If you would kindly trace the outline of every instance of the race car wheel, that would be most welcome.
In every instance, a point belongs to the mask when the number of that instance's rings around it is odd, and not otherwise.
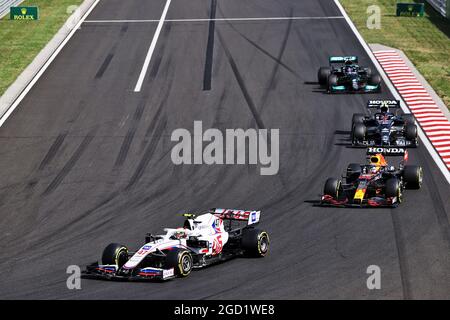
[[[102,264],[107,265],[117,265],[120,269],[128,260],[128,250],[126,246],[120,244],[114,243],[110,243],[104,250],[102,256]]]
[[[174,268],[176,275],[183,277],[187,277],[191,272],[193,268],[193,259],[191,254],[188,250],[177,249],[176,250],[172,250],[167,253],[165,264],[165,268]]]
[[[338,84],[338,77],[336,75],[332,74],[328,77],[328,89],[331,93],[333,85],[334,86],[337,86]]]
[[[365,117],[365,115],[364,114],[356,113],[358,114],[353,114],[352,119],[352,127],[357,124],[363,124]]]
[[[414,141],[417,139],[417,126],[414,124],[410,124],[406,126],[405,131],[405,137],[407,140]]]
[[[268,233],[264,231],[257,229],[244,229],[242,236],[242,240],[241,244],[244,251],[245,255],[253,257],[264,257],[268,253],[270,241]]]
[[[372,75],[372,69],[369,67],[368,67],[365,69],[367,77],[370,78]]]
[[[360,176],[361,172],[361,165],[356,163],[352,163],[348,165],[346,175],[346,179],[347,183],[351,183],[355,181]]]
[[[423,179],[423,172],[422,167],[413,165],[408,165],[404,167],[403,176],[403,180],[407,189],[418,189],[421,187]]]
[[[338,199],[339,196],[342,188],[341,185],[341,181],[337,179],[333,178],[329,178],[326,182],[324,188],[324,195],[328,195],[334,198],[334,199]]]
[[[369,79],[369,84],[372,85],[380,85],[381,83],[381,77],[378,75],[371,75]]]
[[[386,198],[390,198],[397,197],[397,200],[400,204],[402,201],[402,192],[401,183],[399,179],[395,178],[391,178],[386,181],[385,189],[385,194]]]
[[[410,114],[403,114],[405,115],[401,115],[403,116],[401,117],[403,121],[404,121],[406,125],[415,125],[415,120],[414,115]]]
[[[365,140],[366,138],[367,129],[365,125],[360,123],[354,126],[352,130],[352,137],[353,142],[360,142]]]
[[[328,77],[329,77],[331,73],[331,69],[328,67],[321,67],[318,72],[318,81],[320,85],[325,86],[327,85]]]

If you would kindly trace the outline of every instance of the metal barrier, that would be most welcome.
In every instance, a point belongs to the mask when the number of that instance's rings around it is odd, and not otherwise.
[[[450,0],[427,0],[427,2],[437,10],[440,14],[449,19],[450,19]]]
[[[20,3],[24,1],[25,0],[0,0],[0,19],[4,17],[6,15],[10,13],[10,7],[19,5]]]

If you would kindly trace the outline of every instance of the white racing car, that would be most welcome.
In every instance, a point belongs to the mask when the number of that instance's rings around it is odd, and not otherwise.
[[[260,211],[251,211],[228,209],[212,209],[207,212],[199,215],[191,214],[183,214],[186,219],[182,228],[170,229],[166,227],[164,235],[155,235],[147,234],[145,244],[135,252],[130,252],[126,246],[115,243],[110,244],[104,249],[102,257],[102,264],[97,263],[89,264],[83,274],[83,278],[96,278],[116,280],[167,280],[177,277],[187,277],[194,268],[200,268],[239,256],[263,257],[267,254],[269,247],[269,236],[267,232],[254,228],[260,218]]]

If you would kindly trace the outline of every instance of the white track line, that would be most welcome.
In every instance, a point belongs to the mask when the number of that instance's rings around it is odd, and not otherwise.
[[[145,78],[152,56],[156,46],[157,41],[159,37],[161,31],[168,11],[171,1],[172,0],[167,0],[156,30],[148,51],[147,55],[145,59],[144,64],[137,82],[136,86],[134,90],[136,92],[140,92],[142,87],[143,82]]]
[[[233,21],[272,21],[295,20],[323,20],[342,19],[345,17],[341,16],[335,16],[319,17],[321,16],[313,17],[305,17],[298,16],[294,17],[251,17],[247,18],[243,17],[233,18],[216,18],[212,19],[208,18],[181,19],[168,19],[164,22],[209,22],[213,21],[217,22],[226,21],[226,22]],[[134,19],[129,20],[87,20],[83,23],[154,23],[159,22],[162,20],[148,19],[140,19],[142,20]]]
[[[401,101],[401,107],[404,113],[410,113],[410,111],[407,107],[407,105],[399,94],[396,90],[389,78],[383,69],[373,53],[349,17],[347,13],[339,1],[340,0],[334,0],[335,4],[339,9],[353,32],[374,64],[385,83],[395,98],[396,99]],[[419,136],[422,142],[424,147],[426,147],[435,162],[449,184],[450,184],[450,173],[449,168],[442,158],[440,157],[428,138],[424,133],[424,132],[420,126],[418,128]],[[393,52],[391,51],[385,51],[388,52]]]
[[[96,0],[80,20],[76,26],[72,30],[64,40],[53,53],[50,57],[18,97],[7,111],[3,115],[0,120],[0,128],[8,118],[14,111],[27,94],[54,60],[63,48],[76,32],[84,21],[96,6],[100,0]]]

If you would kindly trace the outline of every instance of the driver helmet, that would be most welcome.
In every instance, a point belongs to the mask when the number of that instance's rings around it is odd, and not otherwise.
[[[348,73],[353,73],[355,72],[355,68],[352,61],[348,60],[346,61],[345,62],[345,71]]]
[[[187,234],[185,230],[183,229],[178,229],[174,232],[173,236],[177,239],[179,239],[177,240],[183,239],[187,237]]]
[[[389,112],[389,108],[386,106],[382,106],[380,109],[381,113],[384,114],[388,113]]]
[[[378,169],[383,166],[386,166],[387,164],[387,163],[383,155],[381,154],[377,154],[370,156],[370,164],[374,166],[374,167]]]
[[[348,66],[354,65],[353,64],[353,62],[349,59],[345,61],[345,65]]]

